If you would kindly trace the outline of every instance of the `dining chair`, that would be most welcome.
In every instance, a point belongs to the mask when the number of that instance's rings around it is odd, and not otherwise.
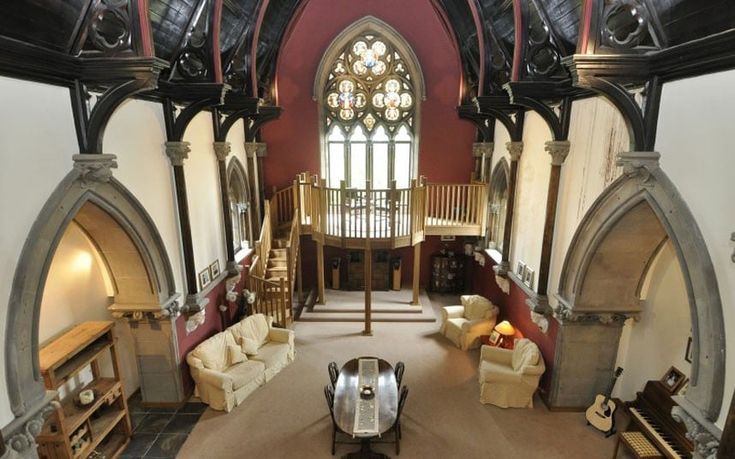
[[[332,423],[332,435],[331,454],[335,456],[336,446],[337,443],[353,444],[353,442],[345,441],[337,441],[337,434],[340,433],[347,435],[349,435],[341,429],[340,429],[336,422],[334,411],[334,389],[329,385],[324,385],[324,392],[328,407],[330,412],[330,416]]]
[[[400,393],[398,404],[396,419],[392,428],[394,435],[396,447],[396,454],[400,456],[400,440],[402,436],[401,426],[400,422],[401,416],[407,397],[409,391],[407,386],[403,386]]]
[[[333,361],[328,364],[328,369],[329,377],[332,389],[334,390],[335,389],[338,378],[339,373],[339,369],[336,362]]]
[[[402,382],[403,375],[405,370],[405,364],[401,361],[400,361],[396,363],[394,371],[398,390],[400,390]]]

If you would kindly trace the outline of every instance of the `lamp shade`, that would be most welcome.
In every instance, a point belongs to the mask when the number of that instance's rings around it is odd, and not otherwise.
[[[494,329],[499,333],[504,336],[511,336],[515,334],[515,330],[513,326],[506,320],[505,320],[496,325]]]

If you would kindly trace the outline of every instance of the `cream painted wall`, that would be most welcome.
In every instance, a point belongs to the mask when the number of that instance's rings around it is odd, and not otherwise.
[[[579,223],[601,192],[621,174],[622,168],[615,166],[617,153],[629,149],[628,133],[624,120],[614,107],[601,97],[597,97],[573,102],[569,136],[570,144],[570,152],[562,167],[554,239],[551,258],[549,292],[555,293],[558,287],[564,258]],[[557,305],[556,296],[552,294],[549,299],[551,306]]]
[[[5,337],[5,331],[9,296],[18,259],[31,227],[52,191],[62,179],[72,168],[72,155],[78,152],[74,124],[71,112],[69,89],[0,77],[0,162],[0,214],[13,217],[0,219],[0,333]],[[6,388],[4,339],[0,341],[0,426],[4,426],[13,419]]]
[[[519,259],[536,272],[533,288],[537,290],[537,280],[542,244],[546,204],[551,163],[551,157],[544,149],[546,141],[551,140],[551,133],[542,118],[534,112],[527,112],[525,117],[523,139],[524,147],[519,164],[513,225],[513,234],[511,240],[511,254],[510,258],[511,268],[515,273]]]
[[[212,119],[210,112],[202,112],[193,119],[186,131],[183,140],[191,142],[191,150],[184,166],[187,185],[187,192],[194,252],[194,257],[197,274],[205,269],[215,260],[219,260],[220,272],[224,272],[226,260],[223,224],[219,192],[219,179],[217,162],[213,147]]]
[[[490,171],[490,176],[491,178],[496,166],[504,157],[510,166],[510,156],[505,144],[510,141],[510,136],[507,130],[500,122],[496,121],[495,123],[494,140],[494,149],[492,159],[492,165]]]
[[[657,255],[649,270],[642,294],[644,301],[643,311],[638,322],[630,318],[624,326],[618,353],[617,365],[625,370],[618,382],[612,395],[626,401],[635,399],[637,391],[641,391],[647,381],[660,379],[673,365],[689,377],[691,366],[685,359],[688,338],[691,334],[691,323],[686,289],[682,272],[671,242],[667,242]]]
[[[162,105],[156,103],[137,100],[128,100],[113,115],[105,132],[103,152],[117,155],[118,169],[113,171],[114,176],[138,199],[151,217],[164,243],[171,265],[176,285],[176,291],[182,293],[186,292],[178,219],[176,205],[175,189],[170,161],[165,153],[166,136]]]
[[[109,274],[97,249],[78,225],[72,221],[64,233],[52,260],[43,294],[39,326],[39,342],[42,346],[75,325],[85,321],[113,320],[107,308],[110,299],[115,293]],[[118,340],[116,346],[123,385],[126,394],[131,394],[140,387],[133,337],[126,320],[118,320],[114,329],[114,333]],[[91,371],[87,370],[81,373],[67,384],[61,395],[92,380]],[[104,356],[102,370],[104,374],[112,375],[112,368],[109,356]]]
[[[735,247],[729,236],[735,231],[735,213],[733,209],[735,158],[733,151],[733,118],[735,114],[735,70],[667,83],[663,89],[657,135],[656,148],[661,154],[661,166],[675,184],[694,216],[706,242],[714,266],[723,307],[726,347],[726,372],[723,405],[717,425],[723,428],[735,384],[735,263],[730,259]]]

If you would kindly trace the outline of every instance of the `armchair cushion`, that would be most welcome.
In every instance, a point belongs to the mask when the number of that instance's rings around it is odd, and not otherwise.
[[[231,345],[227,345],[228,359],[228,367],[242,362],[248,359],[245,354],[244,354],[239,346]]]
[[[258,354],[259,344],[256,340],[248,337],[243,336],[239,338],[242,352],[250,356],[254,356]]]
[[[540,353],[538,348],[535,343],[527,339],[523,339],[518,341],[517,345],[512,354],[512,367],[514,371],[523,372],[524,367],[532,367],[537,365],[540,357]]]
[[[233,390],[237,390],[256,380],[260,380],[259,384],[262,384],[263,380],[262,375],[264,370],[263,363],[249,360],[233,366],[226,370],[225,374],[232,380],[232,386]]]
[[[460,298],[462,305],[464,308],[464,317],[469,320],[488,319],[492,316],[492,310],[495,306],[489,300],[479,295],[462,295]]]
[[[226,333],[219,333],[199,344],[191,353],[193,364],[196,367],[199,362],[204,368],[221,372],[230,366],[229,356],[227,351],[228,345],[237,345],[232,336]]]
[[[480,347],[480,336],[489,335],[495,325],[498,312],[498,308],[487,299],[478,295],[463,295],[461,299],[462,305],[442,307],[441,311],[442,321],[439,331],[457,346],[464,350]]]
[[[533,407],[533,396],[537,388],[541,376],[545,370],[545,365],[536,344],[527,339],[520,339],[513,351],[486,346],[482,347],[479,368],[480,398],[482,403],[488,403],[505,408],[510,407]]]
[[[269,330],[272,323],[272,317],[267,317],[262,314],[254,314],[233,325],[226,330],[239,342],[242,337],[246,337],[255,340],[259,347],[269,341]]]

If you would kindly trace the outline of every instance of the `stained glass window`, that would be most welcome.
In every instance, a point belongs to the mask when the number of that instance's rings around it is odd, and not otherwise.
[[[408,187],[414,167],[413,147],[416,100],[412,76],[402,55],[389,41],[377,33],[363,33],[353,39],[341,50],[328,68],[329,73],[323,92],[324,98],[323,102],[326,131],[326,147],[323,161],[326,165],[326,175],[329,187],[339,187],[342,179],[349,188],[365,188],[367,179],[371,181],[371,187],[375,189],[388,189],[392,180],[396,180],[398,188]]]

